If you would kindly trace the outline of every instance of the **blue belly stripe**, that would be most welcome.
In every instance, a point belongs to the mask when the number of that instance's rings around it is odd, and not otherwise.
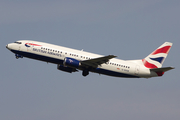
[[[38,60],[51,63],[57,64],[61,64],[61,65],[63,64],[63,60],[55,58],[45,56],[41,55],[37,55],[37,54],[26,52],[15,50],[11,50],[13,53],[21,55],[21,56],[29,58]],[[91,72],[95,72],[101,74],[107,75],[110,76],[119,77],[134,78],[140,78],[137,76],[135,76],[122,73],[112,71],[100,68],[96,68],[96,69],[91,70]]]

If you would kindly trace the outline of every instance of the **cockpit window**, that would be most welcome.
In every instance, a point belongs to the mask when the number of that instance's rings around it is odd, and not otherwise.
[[[21,44],[23,43],[19,42],[16,41],[16,42],[13,43]]]

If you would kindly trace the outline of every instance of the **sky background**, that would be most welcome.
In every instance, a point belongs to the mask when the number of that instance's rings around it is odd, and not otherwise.
[[[0,119],[3,120],[121,120],[180,120],[180,66],[179,62],[180,58],[180,1],[178,0],[88,0],[23,0],[0,0],[0,49],[1,53],[0,72]],[[51,43],[63,46],[86,51],[103,55],[108,55],[110,54],[117,55],[119,59],[129,60],[136,59],[141,59],[145,57],[166,41],[174,43],[163,65],[165,67],[174,65],[175,69],[167,72],[161,77],[147,79],[143,78],[137,78],[133,79],[127,78],[119,78],[91,73],[86,77],[83,77],[81,72],[71,74],[57,70],[56,65],[26,58],[16,60],[14,54],[5,48],[6,44],[23,39],[27,39]]]

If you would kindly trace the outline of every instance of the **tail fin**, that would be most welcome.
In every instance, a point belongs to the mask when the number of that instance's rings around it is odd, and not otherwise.
[[[172,45],[172,43],[168,42],[166,42],[163,44],[149,55],[145,58],[143,59],[142,60],[143,63],[145,67],[150,68],[161,68],[163,63],[169,52]]]

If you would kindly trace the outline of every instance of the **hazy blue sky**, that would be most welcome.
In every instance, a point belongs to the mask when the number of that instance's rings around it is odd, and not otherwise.
[[[0,49],[1,53],[0,72],[0,119],[3,120],[171,120],[180,120],[180,62],[179,64],[180,56],[180,0],[88,0],[28,0],[0,0],[0,39],[1,45]],[[141,59],[145,57],[162,44],[167,41],[173,43],[172,48],[163,66],[174,66],[176,69],[169,71],[161,77],[146,79],[142,78],[140,79],[118,78],[91,73],[87,77],[83,77],[81,72],[71,74],[60,71],[56,69],[56,65],[25,58],[16,60],[14,54],[5,48],[5,45],[20,39],[28,39],[51,43],[64,46],[104,55],[112,54],[117,55],[119,59],[129,60],[130,59]]]

